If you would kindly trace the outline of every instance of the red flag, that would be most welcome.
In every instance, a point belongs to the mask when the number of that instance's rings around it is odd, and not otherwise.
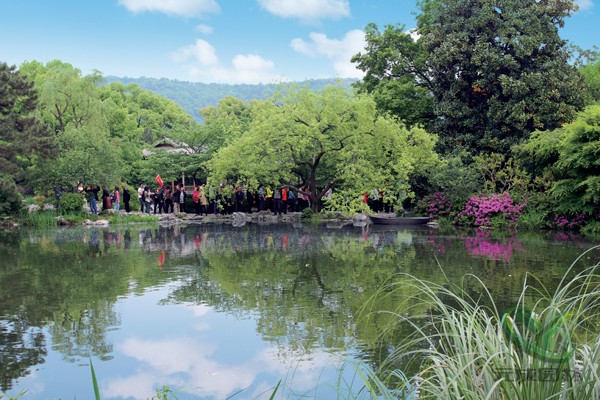
[[[160,175],[157,175],[155,179],[157,183],[161,186],[165,186],[164,185],[162,178],[161,179]]]

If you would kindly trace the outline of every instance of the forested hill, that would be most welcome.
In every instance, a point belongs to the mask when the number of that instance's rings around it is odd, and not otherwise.
[[[127,78],[111,76],[105,78],[107,83],[118,82],[125,84],[135,83],[142,89],[148,90],[167,98],[177,103],[189,114],[197,120],[202,120],[198,111],[207,106],[216,106],[222,97],[231,96],[247,101],[256,99],[261,100],[271,95],[279,85],[275,84],[239,84],[197,83],[166,79],[146,78]],[[344,86],[350,86],[357,80],[353,79],[336,80],[332,79],[320,79],[297,82],[302,86],[307,85],[313,90],[318,90],[329,84],[340,82]]]

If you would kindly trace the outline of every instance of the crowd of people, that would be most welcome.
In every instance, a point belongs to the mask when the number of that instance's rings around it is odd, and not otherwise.
[[[306,188],[302,187],[297,192],[283,185],[276,187],[261,184],[256,191],[252,190],[241,185],[221,184],[217,187],[213,186],[199,185],[192,186],[191,199],[183,184],[168,185],[160,185],[153,189],[144,184],[140,184],[137,190],[137,196],[139,204],[139,211],[147,214],[182,213],[192,212],[199,215],[218,214],[230,214],[234,212],[240,212],[269,211],[276,215],[286,214],[290,212],[297,212],[311,207],[311,201],[305,193]],[[105,186],[90,185],[85,187],[80,182],[75,190],[85,195],[92,213],[97,214],[103,210],[112,209],[116,211],[121,210],[121,203],[126,213],[131,212],[131,193],[125,184],[120,188],[116,185],[112,191]],[[370,193],[364,192],[363,201],[375,212],[393,212],[393,205],[384,195],[382,191],[375,189]],[[330,188],[325,195],[326,199],[331,197],[332,192]],[[102,208],[98,208],[99,203]]]
[[[192,212],[199,215],[218,214],[230,214],[234,212],[245,212],[249,213],[268,210],[277,216],[289,212],[295,212],[311,206],[308,196],[300,192],[296,192],[284,186],[273,188],[269,185],[260,185],[258,190],[254,191],[241,185],[221,184],[217,187],[201,185],[194,186],[190,196],[183,184],[169,185],[160,185],[152,189],[148,185],[140,184],[137,190],[137,195],[139,206],[139,211],[147,214],[184,213]],[[111,209],[117,211],[123,209],[128,213],[132,211],[131,198],[131,193],[125,184],[110,191],[106,186],[91,185],[85,186],[80,182],[75,190],[84,195],[89,205],[91,213],[97,214],[101,211]],[[302,186],[301,191],[306,190]]]

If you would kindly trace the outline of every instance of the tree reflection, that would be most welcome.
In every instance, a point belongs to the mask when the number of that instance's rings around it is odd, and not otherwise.
[[[128,293],[130,280],[137,275],[142,287],[156,284],[161,277],[158,273],[152,277],[138,267],[145,265],[144,257],[126,252],[123,233],[119,231],[95,230],[73,230],[66,229],[39,233],[0,233],[0,312],[0,390],[8,391],[16,379],[27,375],[31,367],[43,363],[48,351],[49,333],[54,350],[61,352],[67,361],[74,362],[93,356],[103,359],[111,358],[112,345],[107,339],[107,332],[120,324],[119,317],[113,308],[117,298]]]
[[[310,225],[288,225],[266,226],[250,224],[242,228],[222,225],[161,226],[115,229],[67,229],[44,232],[23,231],[0,234],[0,389],[4,391],[46,357],[49,344],[70,363],[93,357],[111,359],[114,347],[106,334],[121,324],[115,305],[120,297],[142,293],[149,288],[177,282],[168,297],[159,303],[189,303],[206,306],[242,318],[254,318],[259,337],[274,344],[281,358],[289,361],[321,349],[355,356],[377,366],[412,329],[410,325],[399,322],[403,319],[427,315],[429,311],[417,297],[419,293],[398,274],[405,273],[443,285],[460,284],[472,298],[480,298],[482,288],[463,276],[468,273],[478,277],[501,305],[513,305],[527,273],[533,272],[547,288],[554,287],[581,250],[575,246],[558,246],[542,237],[530,234],[503,238],[494,234],[482,237],[460,232],[441,233],[427,229],[401,229],[371,226],[361,228],[345,227],[333,229]],[[483,256],[477,249],[490,249],[482,242],[510,245],[510,251],[495,247]]]

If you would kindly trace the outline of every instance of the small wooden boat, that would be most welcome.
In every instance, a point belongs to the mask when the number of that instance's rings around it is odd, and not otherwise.
[[[373,224],[384,225],[424,225],[428,223],[431,219],[430,217],[381,217],[369,215],[370,220]]]

